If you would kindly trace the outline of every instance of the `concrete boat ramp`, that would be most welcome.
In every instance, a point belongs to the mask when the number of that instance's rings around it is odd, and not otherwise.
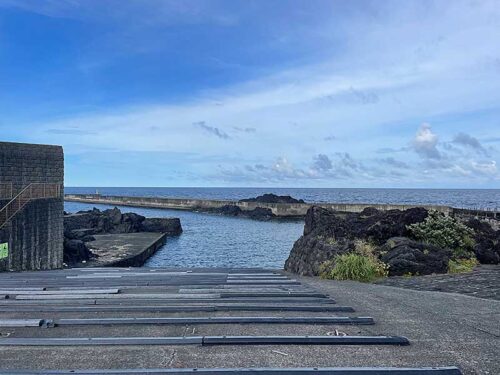
[[[418,367],[404,360],[412,349],[411,338],[377,330],[377,320],[365,314],[358,315],[353,305],[335,302],[335,297],[298,281],[278,271],[257,269],[82,268],[53,271],[13,273],[0,273],[0,374],[299,374],[354,374],[455,375],[462,373],[455,367]],[[388,359],[380,366],[381,358]]]

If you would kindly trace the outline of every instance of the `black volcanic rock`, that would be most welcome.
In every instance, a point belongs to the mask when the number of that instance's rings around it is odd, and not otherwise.
[[[222,215],[233,216],[239,216],[243,214],[243,211],[238,206],[232,205],[224,205],[224,206],[212,210],[211,212],[217,213]]]
[[[314,234],[337,239],[363,239],[368,240],[378,245],[382,245],[389,238],[394,237],[409,236],[407,225],[421,222],[427,217],[428,213],[424,208],[412,208],[404,211],[398,210],[380,211],[373,208],[368,208],[359,213],[343,213],[337,212],[316,206],[313,206],[307,211],[305,219],[304,235]]]
[[[263,195],[253,198],[242,199],[238,201],[241,202],[247,202],[270,203],[305,203],[305,201],[301,199],[296,199],[290,196],[280,196],[273,194],[263,194]]]
[[[500,230],[495,231],[488,222],[481,221],[475,218],[473,218],[464,223],[475,231],[474,239],[475,243],[474,248],[474,252],[480,263],[489,264],[496,264],[500,263]]]
[[[251,210],[243,210],[239,207],[235,205],[224,205],[223,207],[206,210],[209,212],[228,216],[243,217],[250,218],[256,220],[266,221],[277,218],[277,216],[273,214],[272,210],[268,208],[256,207]]]
[[[177,218],[146,218],[135,213],[123,213],[117,207],[101,211],[96,208],[92,210],[78,212],[75,214],[66,214],[64,217],[64,259],[67,264],[73,264],[88,260],[92,254],[88,249],[85,243],[96,239],[92,235],[111,233],[115,234],[124,233],[151,232],[157,232],[166,233],[170,236],[179,235],[182,231],[180,220]]]
[[[398,210],[380,211],[373,208],[368,208],[359,213],[341,213],[316,206],[312,206],[307,212],[305,219],[304,234],[295,243],[285,265],[285,270],[305,275],[317,275],[321,264],[337,255],[346,253],[354,250],[354,240],[365,240],[377,246],[383,246],[388,239],[394,237],[404,237],[409,235],[406,226],[423,221],[427,216],[427,211],[422,208],[414,208],[403,211]]]
[[[64,249],[63,256],[63,261],[67,264],[74,264],[89,260],[96,255],[89,250],[84,241],[75,239],[64,239],[64,243],[63,245]]]
[[[452,253],[448,250],[410,239],[411,235],[407,228],[408,225],[424,221],[429,212],[423,208],[413,208],[405,210],[398,210],[380,211],[373,208],[367,208],[359,213],[348,213],[338,212],[314,206],[307,211],[303,235],[295,243],[285,265],[285,269],[292,272],[305,275],[318,275],[320,265],[324,262],[331,259],[336,255],[347,253],[355,250],[355,241],[360,240],[366,241],[373,245],[375,255],[390,266],[388,275],[420,274],[441,273],[445,272]],[[500,231],[493,229],[489,223],[475,219],[470,219],[463,223],[474,230],[475,254],[480,263],[498,264],[500,260]]]
[[[241,211],[245,214],[243,215],[256,220],[263,220],[265,221],[273,219],[275,216],[272,212],[272,210],[268,208],[257,207],[252,210],[246,211]]]
[[[436,273],[446,273],[451,254],[450,250],[445,249],[425,243],[414,241],[405,237],[395,237],[390,239],[380,248],[381,260],[389,266],[389,276],[401,276],[406,274],[419,275],[424,275]]]
[[[141,225],[141,231],[146,232],[156,232],[167,233],[167,235],[172,236],[180,235],[182,233],[182,229],[180,219],[176,218],[146,218]]]

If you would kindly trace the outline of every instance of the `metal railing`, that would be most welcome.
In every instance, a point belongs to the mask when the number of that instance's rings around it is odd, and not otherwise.
[[[12,199],[13,195],[13,184],[11,183],[0,183],[0,199]]]
[[[61,197],[61,184],[37,183],[31,183],[24,188],[3,207],[0,210],[0,229],[17,213],[22,210],[27,203],[33,200],[49,198],[57,198]]]

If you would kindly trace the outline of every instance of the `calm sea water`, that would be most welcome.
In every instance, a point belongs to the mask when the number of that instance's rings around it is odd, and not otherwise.
[[[122,207],[122,212],[135,212],[147,217],[180,217],[184,232],[179,237],[169,238],[167,244],[148,260],[145,266],[156,267],[166,266],[193,267],[255,267],[282,268],[294,243],[301,235],[303,228],[303,222],[263,222],[246,219],[174,210]],[[227,199],[234,200],[255,196],[269,192],[282,195],[289,195],[311,202],[437,204],[459,207],[482,208],[493,208],[500,207],[500,190],[438,190],[404,189],[329,189],[223,188],[97,188],[101,194],[140,196],[186,197],[212,199]],[[65,202],[65,211],[72,212],[90,209],[95,206],[102,210],[112,206]],[[83,188],[67,187],[66,193],[94,193],[96,188]]]
[[[148,261],[144,266],[155,267],[248,267],[283,268],[286,259],[294,243],[301,235],[303,228],[303,222],[264,222],[247,219],[222,216],[203,213],[196,213],[176,210],[136,208],[132,207],[121,207],[122,212],[135,212],[147,217],[179,217],[184,231],[180,236],[169,238],[165,246],[158,250]],[[65,209],[68,213],[91,209],[96,207],[102,210],[113,206],[65,202]]]

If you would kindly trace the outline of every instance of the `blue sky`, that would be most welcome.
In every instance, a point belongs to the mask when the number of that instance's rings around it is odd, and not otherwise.
[[[500,188],[500,3],[496,1],[404,1],[240,0],[218,1],[189,0],[0,0],[0,139],[6,141],[59,144],[65,148],[67,186],[224,186]]]

